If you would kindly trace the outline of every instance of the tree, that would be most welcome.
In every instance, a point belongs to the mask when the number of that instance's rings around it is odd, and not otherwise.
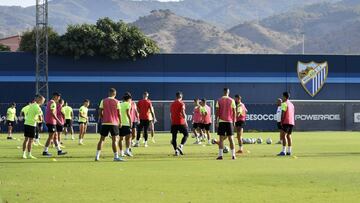
[[[115,22],[108,18],[102,18],[97,21],[96,24],[89,24],[69,25],[65,34],[60,36],[51,29],[49,29],[49,54],[67,55],[72,56],[76,59],[78,59],[83,56],[105,56],[114,59],[130,59],[135,60],[138,58],[142,58],[159,52],[159,48],[154,41],[143,34],[137,27],[129,25],[121,21]],[[20,50],[35,52],[36,49],[35,44],[35,32],[34,30],[24,33],[20,46]]]
[[[0,51],[10,51],[10,47],[6,46],[7,45],[0,44]]]
[[[19,50],[22,51],[35,53],[36,51],[36,32],[35,28],[30,31],[27,31],[23,33],[21,39],[19,47]],[[59,39],[59,35],[50,27],[48,27],[48,41],[49,53],[52,54],[56,54],[58,53]]]

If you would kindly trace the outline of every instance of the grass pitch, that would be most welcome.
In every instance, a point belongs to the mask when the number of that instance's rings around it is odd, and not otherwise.
[[[12,141],[5,140],[5,135],[0,136],[0,202],[163,202],[305,202],[359,202],[360,196],[360,158],[359,133],[351,132],[295,132],[294,137],[294,143],[293,152],[296,157],[275,157],[282,147],[275,144],[270,145],[264,144],[245,145],[245,149],[251,152],[240,156],[234,161],[230,159],[230,154],[226,154],[224,161],[216,161],[217,147],[211,146],[193,145],[194,140],[190,138],[185,146],[185,156],[173,157],[169,134],[157,134],[157,144],[152,144],[147,148],[142,147],[132,149],[135,157],[127,158],[127,162],[112,162],[111,140],[107,138],[100,162],[94,162],[96,146],[98,135],[90,134],[86,136],[85,146],[79,146],[76,141],[64,140],[68,155],[63,157],[55,156],[56,162],[51,158],[41,157],[42,147],[34,147],[33,154],[38,160],[21,160],[21,146],[23,138],[20,134],[14,135],[20,140]],[[264,139],[271,137],[274,141],[278,141],[278,133],[246,133],[245,137],[260,137]],[[55,149],[49,149],[50,152],[55,154]]]

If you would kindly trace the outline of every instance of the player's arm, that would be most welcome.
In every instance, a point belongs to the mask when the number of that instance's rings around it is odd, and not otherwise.
[[[117,107],[119,118],[119,126],[121,129],[122,125],[121,113],[121,109],[120,102],[118,102]]]
[[[156,121],[156,119],[153,106],[152,105],[151,103],[150,106],[150,112],[152,115],[154,121]]]
[[[185,120],[185,125],[188,126],[187,119],[187,117],[185,109],[185,105],[183,103],[182,110],[182,115]]]
[[[16,114],[16,109],[15,112],[15,121],[19,120],[18,119],[17,115]]]
[[[282,103],[281,106],[281,111],[282,109],[281,114],[281,121],[283,121],[285,117],[285,112],[287,111],[287,107],[286,103]]]
[[[233,110],[233,116],[232,114],[233,118],[233,123],[235,126],[236,118],[236,105],[234,100],[233,99],[231,106]]]
[[[132,127],[132,123],[130,109],[131,111],[131,105],[126,111],[126,113],[130,123],[130,129]]]
[[[101,100],[99,107],[98,113],[99,117],[99,120],[100,122],[103,117],[103,100]]]
[[[215,114],[215,123],[218,124],[219,120],[219,105],[217,101],[216,105]]]

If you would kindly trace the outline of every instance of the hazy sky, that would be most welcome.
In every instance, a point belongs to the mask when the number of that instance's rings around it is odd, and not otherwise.
[[[10,6],[13,5],[25,7],[33,5],[35,5],[36,0],[0,0],[0,5]],[[165,2],[168,1],[180,1],[178,0],[158,0],[161,1]]]

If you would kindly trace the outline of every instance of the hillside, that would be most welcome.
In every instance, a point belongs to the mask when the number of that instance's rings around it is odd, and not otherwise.
[[[360,29],[358,25],[360,20],[360,1],[356,0],[346,0],[332,4],[328,3],[324,3],[308,6],[302,9],[270,17],[259,22],[262,26],[274,31],[288,34],[286,35],[298,36],[303,32],[305,35],[305,49],[306,53],[323,53],[340,54],[359,53],[358,42]],[[301,49],[301,45],[295,45],[286,52],[290,53],[298,53]]]
[[[191,52],[202,53],[277,53],[276,50],[265,48],[246,39],[223,31],[220,29],[214,26],[199,20],[194,20],[176,15],[168,10],[161,10],[157,11],[153,11],[150,15],[140,18],[135,22],[133,24],[141,29],[146,34],[155,40],[164,53],[187,53]]]
[[[235,35],[237,35],[247,39],[262,46],[281,51],[281,52],[285,52],[290,48],[300,43],[300,40],[296,36],[278,32],[262,26],[254,22],[251,22],[247,23],[241,24],[230,29],[229,32]]]
[[[338,0],[304,0],[300,1],[278,0],[275,1],[261,0],[186,0],[178,2],[162,2],[150,0],[137,1],[127,0],[55,0],[49,1],[49,22],[58,32],[64,32],[69,23],[95,22],[99,17],[109,17],[116,20],[122,19],[126,22],[132,22],[143,16],[148,15],[151,10],[168,9],[179,15],[208,22],[222,28],[229,28],[243,22],[256,19],[261,19],[310,4],[326,1],[327,2],[333,2]],[[25,8],[0,6],[0,34],[7,35],[16,34],[27,29],[35,24],[35,6]]]

